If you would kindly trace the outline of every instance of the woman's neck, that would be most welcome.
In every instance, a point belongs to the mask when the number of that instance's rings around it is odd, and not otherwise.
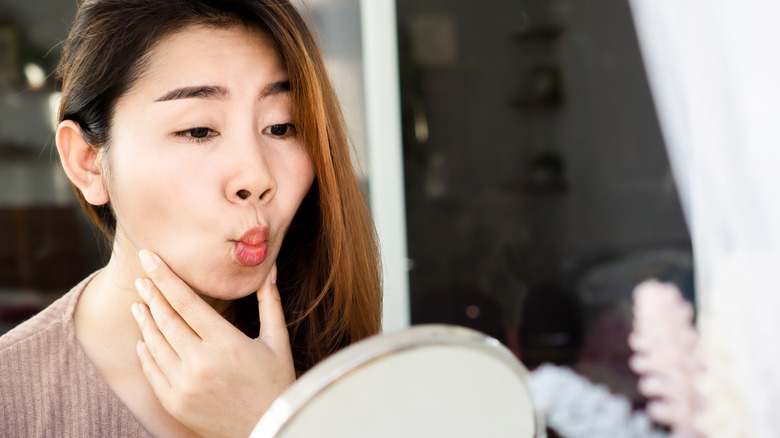
[[[141,337],[141,332],[132,315],[131,304],[143,302],[134,286],[134,280],[144,274],[139,261],[128,258],[126,254],[115,249],[107,265],[96,274],[83,291],[75,310],[74,319],[77,337],[80,342],[85,340],[100,341],[104,349],[115,349],[111,353],[123,358],[123,363],[139,365],[135,350],[135,344]]]
[[[134,279],[145,276],[137,256],[120,251],[115,247],[109,263],[87,284],[78,301],[74,315],[76,336],[85,353],[108,385],[145,428],[157,436],[190,436],[194,434],[169,415],[160,404],[144,375],[136,351],[137,342],[143,337],[131,311],[131,304],[143,302],[134,286]]]

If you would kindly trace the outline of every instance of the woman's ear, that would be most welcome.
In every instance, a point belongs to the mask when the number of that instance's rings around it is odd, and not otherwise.
[[[100,155],[97,149],[89,145],[84,138],[79,124],[71,120],[65,120],[59,124],[56,134],[56,145],[65,172],[71,181],[82,193],[86,201],[93,205],[104,205],[110,200],[100,160]]]

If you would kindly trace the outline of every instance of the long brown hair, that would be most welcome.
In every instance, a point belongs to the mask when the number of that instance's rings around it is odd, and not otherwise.
[[[349,155],[349,145],[340,108],[315,40],[305,21],[289,1],[279,0],[84,0],[65,45],[58,72],[62,80],[62,96],[58,118],[78,122],[85,140],[96,149],[110,147],[113,110],[117,101],[143,73],[147,56],[162,38],[194,24],[222,28],[243,25],[259,29],[269,36],[288,72],[296,127],[303,142],[308,146],[316,176],[290,227],[277,260],[279,271],[278,283],[290,331],[294,359],[298,372],[305,371],[327,355],[353,342],[378,332],[380,328],[381,302],[380,266],[373,224],[359,188]],[[112,240],[117,221],[109,204],[96,206],[88,203],[74,185],[74,191],[89,218]],[[256,305],[244,298],[237,301],[235,324],[247,332],[246,326],[257,325]]]

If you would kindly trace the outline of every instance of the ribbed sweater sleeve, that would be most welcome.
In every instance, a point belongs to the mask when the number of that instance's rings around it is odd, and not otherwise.
[[[0,338],[0,437],[146,437],[150,436],[102,378],[76,339],[73,315],[79,297],[90,278],[87,278],[68,293],[36,316],[23,323]]]

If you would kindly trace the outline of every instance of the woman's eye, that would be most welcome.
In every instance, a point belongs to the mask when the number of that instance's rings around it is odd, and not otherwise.
[[[208,128],[201,127],[197,128],[189,129],[189,133],[191,137],[196,138],[204,138],[208,136],[212,131]]]
[[[281,124],[273,125],[268,128],[264,131],[273,136],[278,137],[286,137],[294,134],[295,130],[295,125],[289,124]]]
[[[177,132],[173,135],[184,138],[185,140],[194,141],[205,141],[214,136],[218,134],[211,129],[206,127],[197,127]]]

